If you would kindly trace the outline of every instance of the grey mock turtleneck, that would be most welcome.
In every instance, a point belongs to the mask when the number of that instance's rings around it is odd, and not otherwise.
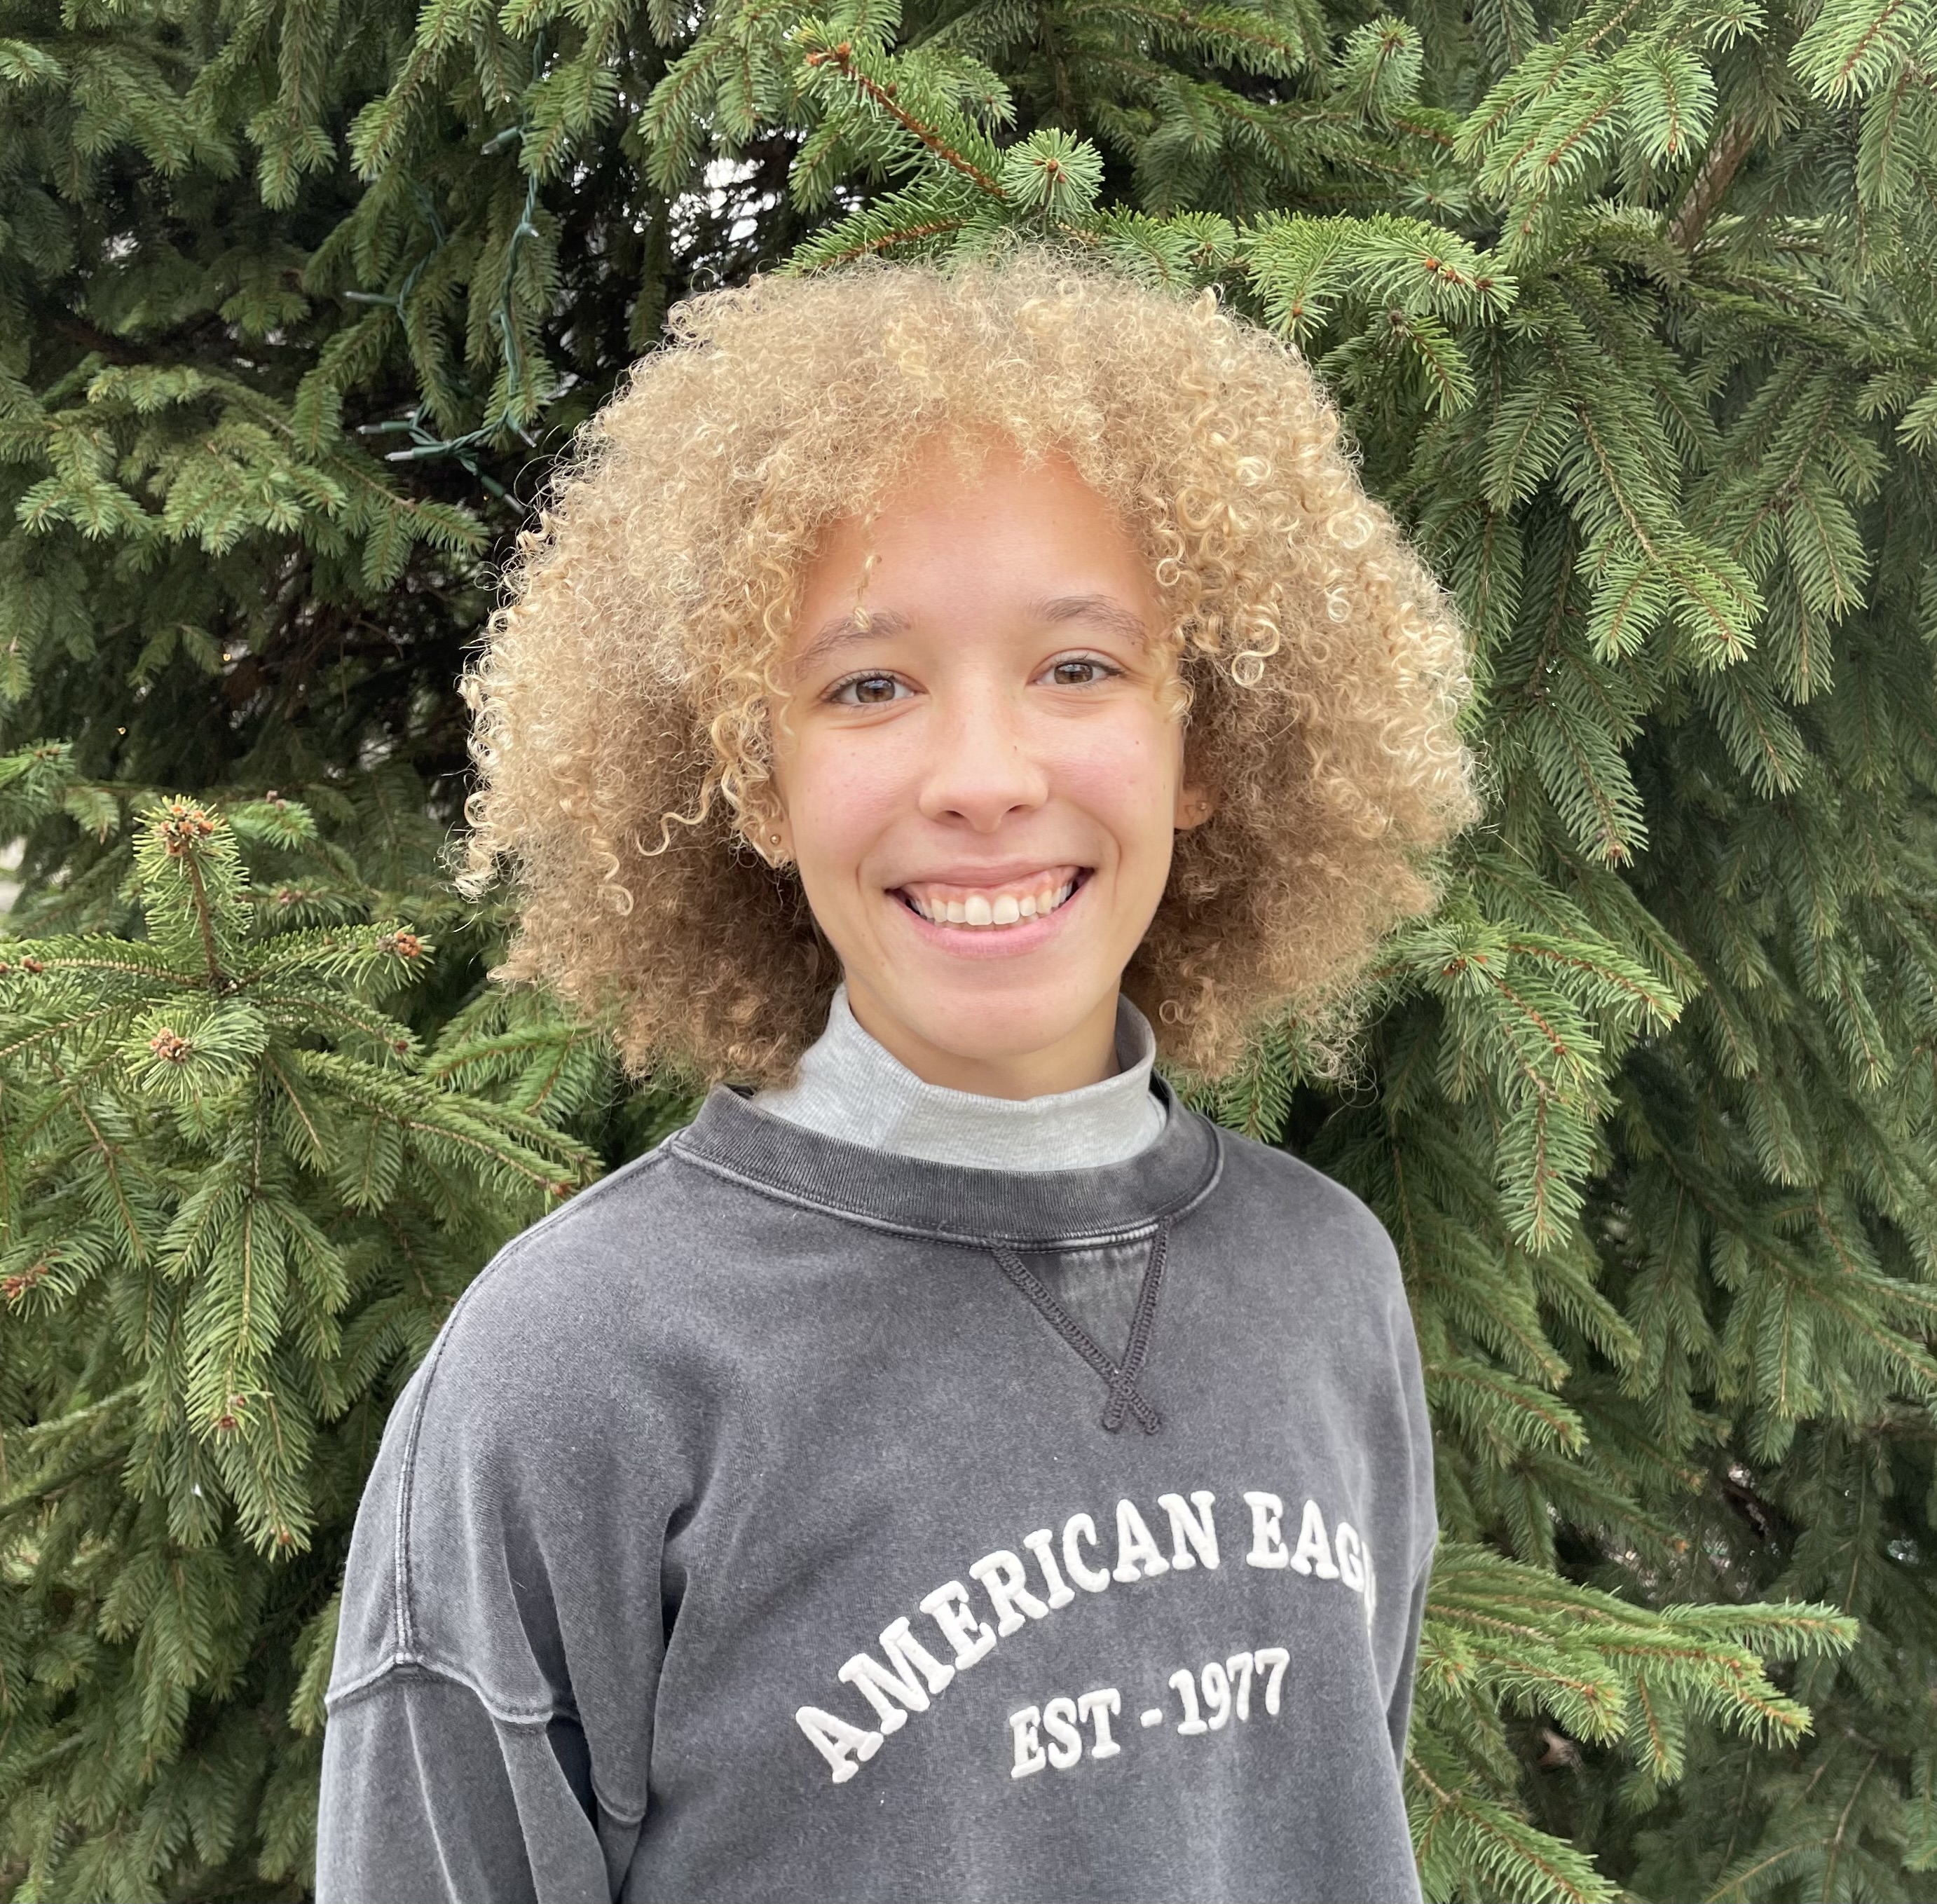
[[[901,1063],[853,1017],[844,982],[834,993],[826,1029],[801,1058],[793,1084],[759,1090],[751,1100],[759,1109],[823,1134],[878,1150],[974,1169],[1037,1172],[1083,1169],[1122,1162],[1146,1148],[1163,1130],[1166,1113],[1150,1084],[1156,1048],[1152,1026],[1126,996],[1117,999],[1115,1075],[1078,1089],[1020,1101],[984,1096],[929,1084]]]

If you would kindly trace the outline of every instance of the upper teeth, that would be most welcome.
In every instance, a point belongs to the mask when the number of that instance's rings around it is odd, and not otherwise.
[[[969,893],[960,898],[946,898],[912,886],[901,889],[915,910],[930,921],[978,927],[1003,926],[1053,911],[1068,899],[1077,883],[1074,876],[1056,885],[1045,884],[1038,890],[1018,893]]]

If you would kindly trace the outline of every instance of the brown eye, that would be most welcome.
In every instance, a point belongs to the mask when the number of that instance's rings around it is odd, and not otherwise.
[[[1098,665],[1095,661],[1083,659],[1073,659],[1061,661],[1053,665],[1050,673],[1056,685],[1086,685],[1096,678]]]
[[[902,697],[900,691],[905,684],[898,677],[886,671],[855,675],[835,684],[827,693],[825,699],[835,704],[849,707],[884,705]]]

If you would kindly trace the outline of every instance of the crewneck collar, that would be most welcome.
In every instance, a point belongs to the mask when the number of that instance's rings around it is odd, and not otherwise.
[[[1122,1161],[1145,1148],[1162,1127],[1166,1112],[1150,1090],[1156,1042],[1149,1022],[1127,997],[1119,993],[1115,1018],[1115,1074],[1086,1087],[1022,1100],[987,1096],[932,1084],[910,1069],[860,1025],[853,1012],[844,981],[832,995],[825,1029],[800,1058],[793,1082],[759,1090],[753,1100],[757,1109],[864,1147],[938,1162],[991,1170],[1041,1171],[1047,1164],[1071,1170]]]
[[[1150,1083],[1165,1108],[1164,1126],[1154,1141],[1130,1157],[1087,1168],[1026,1172],[977,1168],[896,1154],[835,1137],[769,1114],[752,1103],[750,1087],[714,1084],[693,1122],[668,1140],[668,1148],[699,1166],[792,1200],[870,1223],[964,1242],[1068,1247],[1145,1232],[1193,1206],[1214,1187],[1222,1165],[1217,1127],[1181,1103],[1167,1081],[1154,1075]]]

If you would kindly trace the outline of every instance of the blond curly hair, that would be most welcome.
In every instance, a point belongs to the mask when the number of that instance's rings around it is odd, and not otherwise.
[[[951,265],[871,263],[696,296],[671,314],[668,338],[585,429],[507,574],[507,596],[465,681],[478,778],[459,887],[474,898],[505,869],[515,878],[520,926],[496,978],[547,981],[587,1011],[610,1014],[622,1061],[636,1075],[666,1064],[708,1079],[783,1082],[822,1026],[839,970],[792,873],[754,850],[777,818],[768,709],[784,698],[783,659],[805,569],[830,523],[875,509],[918,448],[939,436],[1006,438],[1027,461],[1059,453],[1110,504],[1147,559],[1170,622],[1160,633],[1191,778],[1217,797],[1212,818],[1178,835],[1166,890],[1123,985],[1153,1022],[1166,1065],[1208,1081],[1229,1072],[1263,1020],[1335,1001],[1386,929],[1433,903],[1432,853],[1475,813],[1471,763],[1456,724],[1469,686],[1462,632],[1444,594],[1354,474],[1334,411],[1296,351],[1202,296],[1193,302],[1065,256],[1022,248]]]

